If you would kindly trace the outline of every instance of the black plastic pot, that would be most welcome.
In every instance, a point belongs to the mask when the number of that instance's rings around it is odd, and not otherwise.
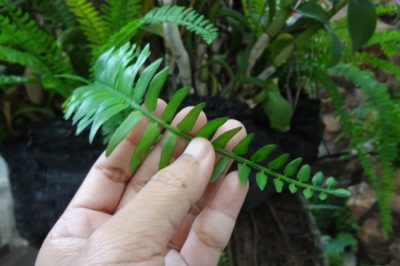
[[[88,144],[87,133],[76,137],[70,122],[56,119],[33,126],[25,135],[16,139],[9,140],[2,144],[0,149],[9,164],[11,173],[11,181],[15,203],[17,226],[22,236],[26,238],[33,244],[39,246],[52,226],[61,214],[78,188],[90,167],[103,150],[101,139],[96,139],[93,145]],[[193,105],[203,99],[208,103],[205,112],[210,119],[221,116],[228,116],[242,121],[249,132],[254,132],[256,136],[249,152],[253,152],[258,148],[266,144],[275,143],[279,146],[278,153],[289,152],[295,157],[300,156],[304,158],[305,162],[312,162],[316,157],[322,133],[322,128],[319,116],[320,105],[318,101],[301,98],[294,114],[291,130],[285,133],[277,132],[269,127],[268,119],[262,111],[257,109],[252,110],[245,104],[240,102],[217,98],[200,98],[191,97],[186,101],[186,105]],[[270,185],[263,193],[255,186],[254,178],[250,178],[250,189],[243,210],[247,211],[255,208],[265,201],[268,196],[273,190]]]

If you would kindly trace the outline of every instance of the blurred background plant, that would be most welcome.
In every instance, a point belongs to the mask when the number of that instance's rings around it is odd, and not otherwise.
[[[400,136],[400,113],[398,85],[400,74],[400,62],[399,6],[392,1],[348,0],[326,0],[310,1],[296,0],[188,1],[90,0],[16,1],[0,0],[0,81],[2,114],[0,126],[0,137],[24,131],[28,122],[61,114],[61,102],[77,87],[92,78],[92,66],[98,56],[109,48],[130,41],[140,44],[151,43],[153,58],[164,57],[171,70],[166,97],[180,85],[191,86],[196,96],[213,96],[241,100],[253,108],[261,108],[267,114],[270,126],[281,131],[288,131],[300,94],[305,93],[311,98],[320,98],[333,107],[343,128],[336,141],[346,138],[350,140],[344,149],[346,154],[356,154],[376,194],[381,215],[382,229],[388,237],[392,231],[392,205],[395,194]],[[327,250],[336,252],[344,246],[356,246],[346,233],[340,230],[327,238]],[[346,103],[346,93],[353,87],[359,88],[365,97],[361,104],[351,109]],[[341,242],[340,247],[328,243]]]

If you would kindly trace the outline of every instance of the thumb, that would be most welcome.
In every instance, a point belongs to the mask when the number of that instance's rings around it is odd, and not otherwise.
[[[190,142],[183,154],[172,164],[158,172],[127,205],[116,214],[104,227],[109,227],[110,232],[114,232],[122,236],[120,240],[115,242],[116,236],[110,236],[113,246],[118,245],[120,249],[128,251],[126,255],[130,256],[134,259],[152,254],[162,255],[170,239],[176,228],[187,214],[190,208],[199,200],[205,189],[209,181],[213,168],[215,160],[215,154],[211,143],[205,139],[197,138]],[[105,244],[104,234],[101,241],[104,246]],[[137,252],[142,253],[146,254],[137,254]]]

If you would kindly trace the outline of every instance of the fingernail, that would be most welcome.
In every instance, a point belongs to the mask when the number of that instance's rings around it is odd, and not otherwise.
[[[190,155],[195,158],[195,159],[200,160],[204,158],[208,150],[208,146],[209,147],[206,143],[206,141],[200,138],[196,138],[192,140],[186,148],[184,152],[184,154],[186,154]]]

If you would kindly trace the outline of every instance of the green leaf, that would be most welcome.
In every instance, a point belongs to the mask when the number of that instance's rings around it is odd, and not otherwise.
[[[269,177],[262,172],[260,172],[256,174],[256,182],[259,188],[263,191],[265,188],[267,184],[268,178]]]
[[[187,87],[184,87],[175,92],[171,99],[164,110],[164,111],[162,115],[162,119],[167,122],[170,122],[174,116],[177,110],[189,93],[190,93],[191,89]]]
[[[129,114],[116,130],[113,134],[107,146],[106,151],[106,156],[109,156],[116,147],[129,133],[141,120],[143,116],[140,112],[134,111]]]
[[[285,176],[289,176],[289,177],[295,174],[302,161],[302,158],[297,158],[293,160],[288,164],[286,166],[283,172]]]
[[[320,200],[326,200],[327,198],[327,194],[325,193],[320,193],[318,196]]]
[[[300,169],[297,175],[297,179],[301,181],[302,182],[307,182],[309,179],[311,173],[311,169],[309,165],[303,165]]]
[[[179,139],[178,138],[174,133],[168,132],[165,138],[162,143],[162,148],[161,152],[159,165],[159,169],[161,169],[167,166],[170,162],[173,155],[174,150],[177,144]]]
[[[268,163],[268,168],[275,170],[279,169],[284,166],[287,160],[289,159],[290,155],[291,154],[286,153],[279,156],[275,159],[272,161]]]
[[[234,147],[232,151],[234,154],[241,155],[246,154],[248,151],[249,145],[254,136],[253,132],[245,137]]]
[[[192,130],[194,126],[197,121],[200,114],[203,108],[205,107],[206,103],[202,102],[203,103],[200,103],[191,109],[189,112],[182,120],[177,126],[177,128],[184,132],[188,132]]]
[[[303,190],[303,194],[306,199],[310,199],[313,195],[313,191],[308,188]]]
[[[377,23],[377,16],[374,4],[369,0],[349,0],[348,8],[347,13],[347,25],[350,36],[351,37],[353,50],[355,51],[361,48],[371,37],[375,31]]]
[[[165,5],[161,7],[153,9],[148,12],[143,19],[144,22],[149,23],[160,23],[169,22],[184,26],[186,29],[195,33],[202,37],[207,44],[210,44],[218,35],[217,28],[208,20],[204,16],[197,13],[197,11],[190,7],[185,7],[174,5]]]
[[[286,131],[290,129],[290,124],[293,112],[292,107],[286,99],[282,97],[278,87],[275,83],[269,82],[265,90],[266,94],[266,98],[262,106],[268,117],[270,121],[270,126],[275,129],[282,131]]]
[[[246,185],[247,182],[250,174],[251,170],[247,165],[240,163],[238,165],[238,172],[239,178],[240,180],[242,185]]]
[[[273,181],[276,192],[281,193],[283,191],[284,183],[283,181],[278,178],[275,178]]]
[[[94,121],[91,128],[89,136],[89,141],[91,144],[94,139],[95,135],[100,127],[114,116],[126,109],[128,106],[125,102],[121,104],[113,105],[101,112],[101,115],[98,115],[97,112],[96,112]]]
[[[306,2],[298,7],[296,11],[300,14],[304,16],[318,21],[324,24],[328,23],[329,21],[329,16],[327,12],[320,7],[317,3],[311,2]]]
[[[290,192],[293,194],[295,194],[297,191],[298,190],[295,184],[294,183],[290,183],[288,187]]]
[[[343,197],[349,197],[351,194],[352,193],[348,190],[343,188],[340,188],[336,189],[333,191],[336,196]]]
[[[329,65],[330,66],[336,65],[341,59],[342,55],[342,46],[341,42],[336,33],[330,26],[326,25],[325,28],[325,29],[329,36],[331,41],[331,56],[330,60]]]
[[[228,164],[228,158],[226,157],[221,157],[218,161],[215,166],[212,174],[211,181],[209,182],[213,182],[217,181],[224,171],[226,167]]]
[[[328,188],[332,188],[335,187],[337,182],[335,178],[333,177],[328,177],[326,180],[326,185]]]
[[[213,139],[212,143],[215,149],[223,149],[228,144],[229,140],[233,138],[242,128],[243,127],[238,127],[229,130],[223,133],[214,140]]]
[[[144,69],[144,70],[141,74],[139,79],[136,84],[133,93],[133,100],[138,104],[142,103],[143,97],[147,90],[149,84],[155,73],[159,67],[162,61],[162,59],[158,59],[150,65]]]
[[[323,173],[319,171],[319,172],[316,173],[312,178],[312,183],[314,186],[318,186],[322,184],[324,178]]]
[[[149,89],[146,95],[145,102],[145,104],[148,110],[152,112],[156,109],[157,103],[158,98],[161,90],[169,74],[169,68],[167,67],[155,75],[151,82],[149,86]]]
[[[226,122],[229,118],[225,117],[220,117],[222,118],[217,118],[210,121],[199,130],[195,135],[197,137],[202,137],[208,139],[210,139],[214,133],[218,130],[218,128]]]
[[[160,133],[160,128],[157,123],[152,123],[147,126],[147,127],[145,131],[132,156],[130,164],[130,169],[133,173],[134,172],[140,164],[149,151],[153,143],[156,139]]]
[[[265,160],[277,147],[278,146],[274,144],[270,144],[264,146],[259,149],[251,156],[250,160],[257,163]]]

